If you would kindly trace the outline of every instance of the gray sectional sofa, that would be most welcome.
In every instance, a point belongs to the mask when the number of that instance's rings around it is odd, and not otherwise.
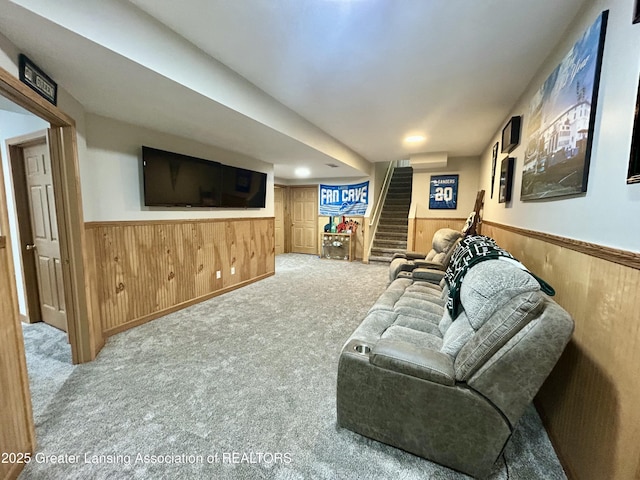
[[[345,344],[339,358],[337,386],[337,421],[340,426],[476,477],[488,476],[510,437],[515,425],[559,358],[571,336],[574,326],[570,315],[542,291],[538,280],[511,261],[496,259],[479,262],[467,271],[459,291],[461,311],[454,320],[445,305],[450,291],[444,280],[439,285],[420,280],[420,269],[414,270],[412,277],[398,278],[389,285]]]

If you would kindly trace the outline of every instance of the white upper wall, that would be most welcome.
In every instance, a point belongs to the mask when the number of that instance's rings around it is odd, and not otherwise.
[[[82,184],[84,191],[89,192],[84,198],[84,209],[85,221],[109,221],[220,218],[270,217],[274,216],[273,197],[273,166],[242,155],[180,137],[169,135],[111,119],[87,113],[86,117],[87,135],[87,154],[83,163]],[[142,145],[215,161],[225,164],[267,173],[267,187],[266,208],[259,209],[198,208],[162,207],[145,207],[143,202],[141,152]]]
[[[113,221],[204,218],[255,217],[273,216],[273,166],[244,155],[170,135],[90,114],[85,114],[83,106],[58,85],[58,107],[76,121],[78,153],[84,221]],[[244,210],[232,209],[178,208],[144,207],[142,200],[142,184],[140,168],[140,148],[142,144],[198,157],[215,160],[226,164],[268,173],[266,208]],[[17,62],[19,50],[0,34],[0,66],[18,78]],[[91,148],[86,147],[91,142]]]
[[[576,19],[560,43],[531,82],[527,90],[504,123],[513,115],[524,115],[527,111],[531,98],[577,40],[603,10],[610,10],[605,42],[587,191],[585,195],[569,198],[561,198],[551,201],[522,202],[520,198],[525,138],[510,155],[516,158],[512,201],[508,204],[498,204],[496,193],[492,200],[485,196],[484,219],[500,223],[636,252],[640,251],[640,228],[637,220],[640,210],[640,184],[627,185],[626,180],[630,153],[631,137],[640,69],[640,25],[631,23],[634,2],[626,0],[598,0],[590,3]],[[480,188],[490,191],[491,166],[491,149],[502,133],[497,131],[482,157],[482,164]],[[526,132],[528,119],[524,116],[522,132]],[[499,154],[497,165],[505,155]]]

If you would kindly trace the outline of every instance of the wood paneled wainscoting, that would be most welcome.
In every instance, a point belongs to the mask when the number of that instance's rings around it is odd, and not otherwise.
[[[86,234],[94,264],[90,270],[95,276],[92,282],[94,297],[91,302],[93,313],[99,316],[104,336],[110,336],[171,312],[272,275],[275,271],[274,218],[243,218],[169,221],[96,222],[85,223]]]
[[[640,478],[640,348],[640,254],[572,240],[484,221],[482,233],[493,238],[535,273],[550,283],[556,290],[556,301],[573,316],[576,326],[572,340],[536,398],[536,404],[558,454],[570,478],[585,480],[615,479],[628,480]]]
[[[410,250],[418,252],[429,252],[432,248],[432,243],[433,237],[436,231],[443,228],[449,228],[461,231],[466,222],[466,218],[409,218],[409,235],[413,240],[413,244],[409,240],[408,245]]]

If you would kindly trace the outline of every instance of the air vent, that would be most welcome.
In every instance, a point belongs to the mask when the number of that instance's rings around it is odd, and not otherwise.
[[[331,168],[338,168],[338,165],[331,163],[327,163],[326,165]]]

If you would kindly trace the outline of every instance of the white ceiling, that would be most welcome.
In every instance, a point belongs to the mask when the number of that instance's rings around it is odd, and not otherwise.
[[[315,178],[363,176],[360,156],[371,162],[398,160],[420,152],[448,152],[449,156],[478,156],[487,146],[532,77],[586,0],[343,0],[182,0],[178,2],[151,0],[105,0],[95,3],[61,0],[48,7],[43,0],[0,0],[0,31],[92,112],[231,149],[274,164],[277,178],[292,178],[295,165],[309,165]],[[127,17],[143,17],[158,29],[169,29],[176,47],[172,61],[176,72],[189,70],[180,42],[187,40],[201,51],[238,73],[237,84],[245,89],[257,86],[268,108],[235,107],[215,96],[216,78],[211,78],[213,93],[200,91],[182,80],[113,46],[114,41],[82,28],[93,17],[102,30],[109,21],[113,30],[126,36]],[[425,133],[426,143],[410,148],[401,141],[408,133]],[[139,44],[128,47],[171,56],[165,43],[158,53],[140,37]],[[107,3],[118,12],[112,16],[105,14]],[[300,127],[292,128],[290,120],[298,118]],[[326,166],[327,162],[340,165],[336,170]]]

